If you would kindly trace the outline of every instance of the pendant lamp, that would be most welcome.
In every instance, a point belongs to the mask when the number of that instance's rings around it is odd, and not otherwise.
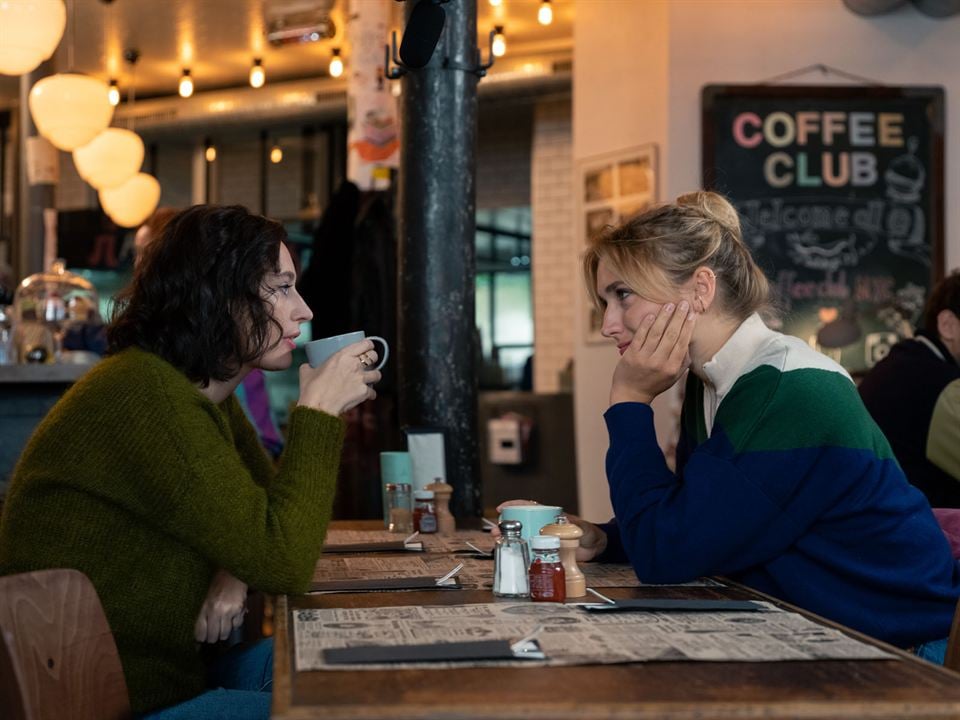
[[[109,100],[108,86],[100,80],[77,73],[60,73],[42,79],[35,84],[30,92],[28,102],[31,114],[40,134],[61,150],[71,151],[88,143],[109,126],[114,110]]]
[[[97,190],[112,188],[122,184],[139,172],[144,158],[144,143],[136,133],[126,129],[112,127],[106,129],[85,145],[73,150],[73,158],[80,177]]]
[[[0,74],[19,75],[32,71],[42,62],[51,56],[61,40],[65,28],[66,12],[63,0],[0,0]]]
[[[145,173],[138,173],[121,185],[113,188],[101,189],[98,194],[101,205],[108,216],[117,224],[124,227],[135,227],[143,223],[155,210],[159,202],[161,191],[158,181],[153,177]]]

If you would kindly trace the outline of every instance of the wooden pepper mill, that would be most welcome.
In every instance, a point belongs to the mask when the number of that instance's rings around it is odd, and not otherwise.
[[[541,528],[540,535],[553,535],[560,538],[560,557],[565,573],[567,598],[574,598],[586,596],[586,584],[584,575],[577,565],[575,554],[584,531],[575,524],[569,522],[565,516],[560,515],[555,523]]]
[[[438,530],[439,535],[451,535],[455,533],[456,529],[455,520],[449,508],[449,504],[453,489],[451,485],[442,481],[440,478],[436,478],[434,482],[426,485],[424,489],[434,491]]]

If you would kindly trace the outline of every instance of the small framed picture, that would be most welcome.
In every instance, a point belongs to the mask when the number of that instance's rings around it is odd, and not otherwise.
[[[578,181],[583,190],[579,194],[578,212],[581,218],[581,247],[586,246],[601,232],[629,219],[651,207],[657,200],[657,146],[651,143],[619,151],[584,159],[578,165]],[[585,342],[593,344],[610,342],[600,334],[602,324],[602,313],[587,303],[585,323]]]

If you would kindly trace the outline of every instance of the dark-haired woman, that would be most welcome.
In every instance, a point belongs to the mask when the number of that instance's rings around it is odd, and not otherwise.
[[[145,713],[182,703],[157,716],[211,712],[230,717],[268,717],[269,697],[270,648],[237,660],[255,679],[223,680],[238,668],[218,668],[212,689],[194,637],[217,639],[233,620],[217,610],[226,598],[242,595],[247,585],[271,593],[298,593],[308,588],[330,516],[343,434],[341,413],[372,397],[379,373],[365,369],[374,354],[370,340],[347,347],[317,369],[301,365],[299,402],[290,415],[288,444],[277,471],[268,460],[232,392],[250,369],[280,370],[289,366],[300,325],[312,316],[295,289],[295,270],[281,225],[237,207],[195,206],[176,215],[144,255],[109,327],[109,355],[65,394],[34,433],[15,470],[0,523],[0,574],[68,566],[86,573],[97,589],[120,652],[134,713]]]

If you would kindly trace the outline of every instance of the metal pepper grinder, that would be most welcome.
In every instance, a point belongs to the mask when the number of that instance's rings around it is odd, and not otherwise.
[[[436,478],[434,482],[426,485],[424,489],[434,491],[435,503],[438,527],[438,533],[442,535],[451,535],[455,533],[456,529],[455,520],[449,508],[449,504],[453,489],[451,485],[442,481],[440,478]]]
[[[553,535],[559,537],[561,546],[559,553],[562,564],[564,568],[566,581],[566,593],[567,599],[586,596],[586,584],[584,575],[577,565],[575,554],[584,531],[575,524],[569,522],[566,516],[560,515],[555,523],[543,527],[540,531],[540,535]]]

